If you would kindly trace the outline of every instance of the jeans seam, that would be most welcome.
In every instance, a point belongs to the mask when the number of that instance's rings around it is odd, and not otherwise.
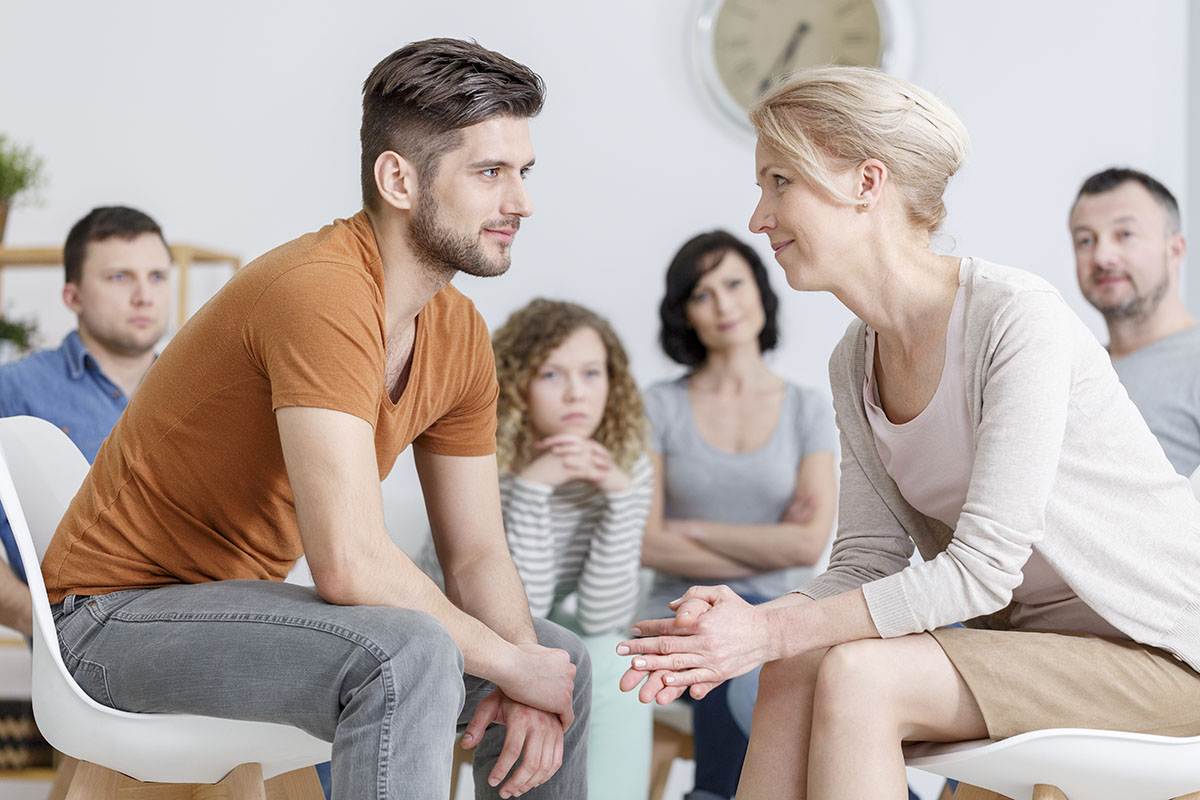
[[[110,615],[108,619],[129,623],[178,622],[236,622],[279,625],[286,627],[300,628],[332,634],[361,647],[381,663],[387,662],[389,658],[383,649],[370,639],[344,627],[327,623],[317,623],[303,618],[274,615],[235,613],[182,613],[146,614],[129,613],[120,610]]]
[[[396,710],[396,694],[391,669],[383,668],[381,672],[385,697],[385,711],[380,726],[380,742],[378,784],[377,790],[379,798],[386,798],[392,796],[388,789],[389,762],[391,753],[390,744],[390,723]]]

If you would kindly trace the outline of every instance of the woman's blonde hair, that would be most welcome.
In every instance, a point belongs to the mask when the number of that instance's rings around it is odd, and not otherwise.
[[[628,472],[644,450],[647,428],[641,395],[630,372],[626,353],[614,331],[606,320],[588,309],[573,303],[537,298],[511,315],[504,325],[495,332],[492,340],[499,386],[497,443],[498,466],[501,474],[516,472],[530,462],[535,436],[529,424],[527,396],[529,385],[549,354],[577,330],[587,327],[596,331],[605,346],[608,383],[608,397],[602,420],[593,438],[608,450],[617,466]]]
[[[965,162],[970,140],[962,122],[947,104],[916,85],[872,68],[832,66],[804,70],[770,90],[749,113],[762,144],[790,159],[809,181],[825,190],[835,200],[853,204],[855,200],[837,190],[831,176],[873,157],[886,165],[904,198],[911,222],[933,234],[946,217],[943,196],[949,180]]]

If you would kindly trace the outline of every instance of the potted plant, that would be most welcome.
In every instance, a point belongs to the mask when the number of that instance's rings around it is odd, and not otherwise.
[[[0,133],[0,244],[2,244],[9,209],[19,195],[41,186],[44,162],[40,157],[34,154],[31,147],[23,147],[11,141],[4,135]]]
[[[0,364],[7,363],[15,360],[32,349],[36,332],[36,323],[32,321],[26,321],[10,319],[0,314]]]

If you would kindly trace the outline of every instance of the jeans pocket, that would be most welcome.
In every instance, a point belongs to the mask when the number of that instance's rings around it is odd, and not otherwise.
[[[68,667],[75,681],[84,692],[95,701],[111,708],[115,708],[109,689],[104,665],[81,659],[76,659],[77,664],[72,668]]]

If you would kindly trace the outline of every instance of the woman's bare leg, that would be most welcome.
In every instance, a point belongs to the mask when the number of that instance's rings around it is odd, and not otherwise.
[[[887,640],[861,640],[832,647],[821,661],[813,693],[811,743],[808,753],[808,799],[817,800],[842,797],[907,798],[906,780],[901,741],[956,741],[983,738],[987,735],[984,718],[970,690],[935,639],[925,633]]]
[[[817,650],[791,658],[765,664],[760,672],[758,693],[754,709],[752,733],[741,775],[737,796],[741,800],[767,798],[782,800],[801,800],[806,797],[809,744],[814,693],[821,661],[827,651]]]

